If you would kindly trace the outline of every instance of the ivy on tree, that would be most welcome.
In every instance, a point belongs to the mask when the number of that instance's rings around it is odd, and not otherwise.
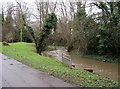
[[[45,39],[47,39],[49,34],[51,33],[51,29],[55,29],[57,22],[57,18],[55,14],[53,13],[49,14],[48,14],[47,18],[46,18],[43,26],[39,35],[39,37],[35,37],[35,35],[33,29],[29,26],[27,26],[27,27],[35,42],[37,52],[40,54],[41,54],[41,53],[45,48],[46,46]]]

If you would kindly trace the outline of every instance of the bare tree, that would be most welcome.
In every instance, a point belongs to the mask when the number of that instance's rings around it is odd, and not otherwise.
[[[71,36],[72,23],[71,23],[74,17],[74,15],[76,11],[76,2],[70,2],[70,0],[67,2],[65,2],[63,1],[58,4],[60,4],[60,8],[61,14],[59,18],[59,22],[61,26],[60,27],[62,28],[58,28],[62,31],[64,39],[68,42],[66,43],[69,44]]]
[[[13,13],[13,4],[9,3],[7,5],[4,9],[2,8],[2,33],[3,35],[2,35],[2,39],[10,42],[13,41],[14,38],[14,26],[13,26],[13,16],[12,13]],[[12,35],[9,35],[10,32]],[[9,37],[12,38],[9,40]],[[8,36],[9,35],[9,37]],[[10,36],[11,36],[11,37]]]
[[[42,27],[45,20],[45,19],[49,13],[55,13],[55,11],[57,7],[57,2],[42,2],[38,0],[35,1],[35,6],[36,4],[38,14],[37,15],[33,14],[37,20],[37,22],[35,26],[36,26],[35,32],[36,30],[36,35],[39,35],[39,33]],[[38,27],[37,25],[38,23]]]
[[[30,13],[28,8],[25,3],[21,2],[16,0],[17,5],[16,5],[14,9],[15,9],[14,12],[14,21],[17,29],[20,30],[20,39],[21,43],[23,40],[22,36],[23,38],[23,33],[24,25],[29,23],[26,22],[28,22],[28,18],[30,18]]]

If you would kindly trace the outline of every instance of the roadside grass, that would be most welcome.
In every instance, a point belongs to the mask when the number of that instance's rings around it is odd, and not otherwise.
[[[71,69],[67,67],[59,61],[59,60],[47,57],[41,56],[40,55],[36,53],[36,51],[34,43],[29,43],[19,42],[17,43],[10,43],[10,46],[3,46],[2,49],[2,53],[12,58],[25,64],[41,71],[47,72],[49,74],[62,79],[67,82],[74,84],[78,86],[85,87],[118,87],[120,84],[117,82],[109,79],[109,78],[102,76],[101,76],[97,74],[91,73],[87,71],[85,71],[81,69]],[[1,42],[0,44],[1,46]]]
[[[2,51],[2,43],[0,43],[0,54]]]

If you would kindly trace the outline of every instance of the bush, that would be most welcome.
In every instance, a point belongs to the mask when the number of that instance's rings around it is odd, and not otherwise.
[[[97,34],[90,39],[88,43],[88,49],[87,50],[89,54],[93,54],[104,55],[111,56],[112,57],[119,56],[120,52],[120,50],[119,52],[120,46],[119,47],[120,44],[119,42],[120,42],[120,40],[117,38],[119,37],[120,37],[120,36],[118,36],[120,34],[117,30],[117,32],[115,31],[113,31],[103,26],[99,26],[97,30],[98,30],[98,34]]]
[[[62,33],[53,33],[55,34],[50,34],[47,40],[46,41],[47,44],[49,45],[62,46],[66,46],[67,44],[67,39],[65,39]]]
[[[22,41],[25,42],[32,42],[32,38],[29,33],[26,29],[23,30]],[[14,43],[15,42],[19,42],[20,40],[20,30],[16,30],[15,33]]]

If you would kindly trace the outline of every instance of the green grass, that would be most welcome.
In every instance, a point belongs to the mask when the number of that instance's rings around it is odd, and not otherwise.
[[[118,82],[108,79],[110,78],[105,77],[95,74],[85,71],[81,69],[71,69],[62,64],[61,62],[56,59],[53,59],[48,57],[40,56],[40,55],[36,53],[35,45],[32,43],[26,43],[20,42],[18,43],[10,43],[10,46],[3,46],[2,49],[3,47],[3,51],[2,53],[21,62],[25,64],[41,71],[47,72],[49,74],[59,78],[63,79],[68,82],[74,84],[75,84],[79,86],[86,87],[115,87],[116,85],[116,88],[119,84]]]
[[[0,42],[0,54],[2,51],[2,44]]]

